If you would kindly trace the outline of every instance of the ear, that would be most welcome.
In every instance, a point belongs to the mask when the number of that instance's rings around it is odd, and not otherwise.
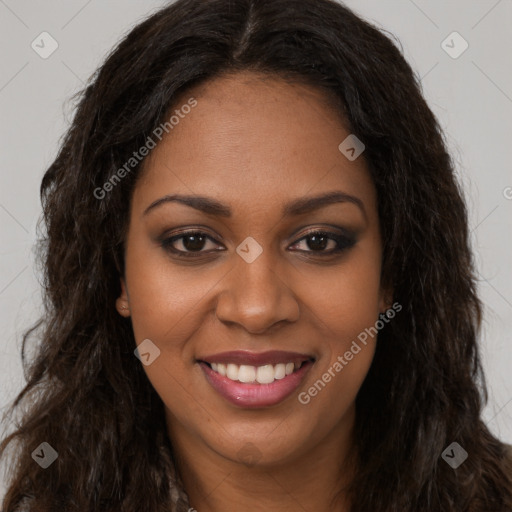
[[[130,317],[129,299],[127,291],[126,284],[122,276],[120,279],[121,290],[121,294],[116,300],[116,309],[120,315],[126,318]]]
[[[381,287],[379,298],[379,312],[384,313],[392,307],[393,301],[393,289],[390,285],[386,287]]]

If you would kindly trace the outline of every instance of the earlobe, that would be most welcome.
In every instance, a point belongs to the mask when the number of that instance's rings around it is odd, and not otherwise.
[[[392,307],[393,301],[393,289],[391,288],[390,288],[381,289],[379,304],[379,311],[380,313],[384,313],[389,309]]]
[[[116,300],[116,308],[119,314],[126,318],[130,316],[129,300],[126,285],[124,280],[121,276],[120,280],[121,290],[121,294]]]

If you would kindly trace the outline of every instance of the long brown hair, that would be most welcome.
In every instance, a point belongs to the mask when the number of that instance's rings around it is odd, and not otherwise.
[[[306,83],[339,100],[340,117],[366,146],[365,156],[376,187],[383,242],[383,279],[391,285],[403,311],[381,330],[373,364],[356,401],[357,469],[351,491],[354,512],[442,511],[447,512],[510,512],[512,508],[512,472],[502,443],[492,436],[480,416],[486,397],[477,344],[481,315],[468,239],[467,211],[438,123],[421,95],[420,82],[395,45],[385,34],[337,2],[325,0],[178,0],[136,26],[110,55],[82,92],[74,118],[55,160],[44,174],[41,189],[45,229],[39,247],[44,276],[45,316],[24,335],[22,355],[28,382],[13,404],[12,414],[21,413],[17,427],[0,445],[5,461],[10,446],[9,485],[3,507],[4,512],[64,510],[85,512],[186,511],[188,504],[176,478],[171,441],[167,437],[162,403],[133,354],[135,343],[130,321],[119,316],[115,308],[123,266],[123,247],[131,196],[141,165],[135,166],[100,199],[98,192],[163,121],[178,95],[192,86],[226,72],[252,70]],[[57,460],[44,471],[30,455],[44,441],[58,452]],[[470,456],[455,470],[440,457],[444,449],[456,441]],[[26,357],[27,343],[37,340],[33,357]]]

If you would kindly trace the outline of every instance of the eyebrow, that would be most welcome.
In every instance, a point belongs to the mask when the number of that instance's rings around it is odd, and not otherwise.
[[[341,191],[334,191],[315,196],[296,199],[286,204],[283,209],[282,213],[284,217],[295,216],[311,212],[330,205],[338,203],[351,203],[357,205],[366,218],[366,212],[363,201],[359,198]],[[232,217],[232,211],[230,207],[219,202],[215,199],[203,196],[176,195],[167,195],[160,198],[151,203],[144,211],[143,216],[147,215],[151,211],[164,204],[175,202],[186,205],[209,215],[224,217]]]

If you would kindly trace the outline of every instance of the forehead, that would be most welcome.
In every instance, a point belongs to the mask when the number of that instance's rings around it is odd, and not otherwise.
[[[250,204],[255,207],[289,198],[322,192],[335,189],[362,196],[370,203],[374,201],[374,188],[363,156],[351,162],[337,148],[350,134],[340,114],[322,91],[307,85],[287,82],[278,78],[245,72],[216,78],[183,93],[168,114],[169,119],[173,115],[173,126],[152,151],[144,163],[144,169],[134,194],[134,204],[151,202],[159,194],[179,193],[208,195],[235,205]],[[192,98],[197,102],[193,108],[184,108]]]

